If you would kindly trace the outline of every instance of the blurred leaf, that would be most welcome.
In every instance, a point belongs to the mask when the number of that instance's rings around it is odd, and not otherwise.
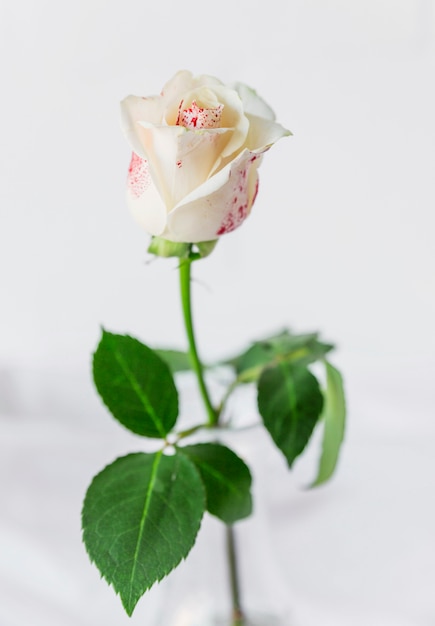
[[[203,443],[184,447],[179,450],[186,454],[197,467],[200,473],[206,489],[207,499],[207,510],[227,524],[231,524],[250,515],[252,511],[252,498],[250,490],[252,480],[250,472],[246,465],[233,451],[222,445],[215,443]]]
[[[317,333],[295,335],[285,330],[277,334],[254,343],[240,355],[228,360],[226,364],[233,366],[241,382],[255,382],[259,377],[264,367],[282,360],[300,365],[306,365],[320,359],[334,347],[319,341]]]
[[[93,359],[93,372],[95,385],[102,399],[113,416],[127,428],[137,434],[154,438],[164,438],[173,427],[178,415],[178,394],[169,368],[164,361],[149,348],[132,337],[104,332]]]
[[[270,344],[275,352],[281,354],[288,353],[298,349],[307,345],[312,341],[318,339],[318,333],[293,334],[288,329],[284,329],[283,331],[262,341],[269,344]]]
[[[339,371],[328,362],[325,361],[327,380],[327,384],[325,394],[325,402],[322,417],[324,426],[321,456],[317,476],[311,486],[312,487],[318,486],[327,481],[333,474],[337,464],[340,450],[344,438],[346,411],[345,397],[342,377]]]
[[[239,376],[245,373],[244,381],[251,382],[257,379],[264,366],[272,361],[275,357],[275,355],[271,345],[263,342],[258,342],[252,345],[244,353],[232,360],[232,364],[235,368],[236,372]]]
[[[86,494],[82,514],[83,539],[91,561],[95,563],[101,574],[120,596],[126,611],[130,617],[140,597],[156,582],[163,578],[185,558],[194,544],[205,508],[205,491],[198,471],[185,455],[165,456],[160,452],[153,454],[136,453],[120,458],[106,468],[94,478]]]
[[[183,351],[168,349],[155,349],[154,351],[162,360],[166,362],[170,369],[173,374],[178,373],[184,371],[188,371],[192,370],[190,358],[188,353]]]
[[[265,426],[277,446],[283,453],[291,467],[296,457],[301,454],[309,440],[320,415],[323,404],[323,399],[317,379],[304,367],[282,362],[278,365],[264,369],[258,384],[258,407]]]

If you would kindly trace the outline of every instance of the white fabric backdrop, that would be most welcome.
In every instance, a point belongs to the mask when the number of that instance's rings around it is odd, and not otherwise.
[[[114,457],[141,445],[107,417],[89,383],[89,360],[102,324],[110,330],[131,333],[152,344],[184,345],[174,262],[145,263],[148,239],[127,214],[123,192],[130,152],[118,128],[118,101],[129,93],[152,95],[181,67],[251,84],[274,107],[279,121],[295,133],[269,152],[260,170],[260,191],[253,213],[242,229],[222,239],[212,256],[196,268],[195,308],[202,351],[207,358],[224,356],[251,339],[288,325],[300,331],[317,329],[340,347],[335,360],[346,376],[350,412],[346,445],[334,483],[315,493],[299,491],[317,453],[314,448],[293,476],[280,478],[290,494],[286,505],[272,499],[279,553],[293,600],[296,626],[429,626],[435,623],[434,409],[435,337],[434,225],[435,107],[435,3],[430,0],[303,0],[236,3],[224,0],[216,7],[144,2],[24,0],[0,6],[0,55],[2,86],[0,277],[0,453],[1,475],[0,526],[0,626],[34,626],[144,623],[158,593],[141,603],[132,621],[123,615],[120,604],[88,563],[80,542],[79,515],[82,497],[91,476]]]

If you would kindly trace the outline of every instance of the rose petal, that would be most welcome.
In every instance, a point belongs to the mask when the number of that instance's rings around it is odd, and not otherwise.
[[[213,90],[219,101],[224,107],[221,118],[221,127],[234,129],[230,140],[225,148],[222,152],[222,157],[225,158],[234,153],[242,147],[246,139],[249,129],[249,122],[244,112],[242,103],[237,92],[231,89],[224,87],[214,87]]]
[[[164,86],[161,94],[165,100],[166,103],[180,98],[184,93],[189,92],[199,87],[206,86],[218,86],[224,84],[216,78],[208,75],[195,76],[189,71],[185,70],[181,70],[174,75]]]
[[[156,127],[140,122],[143,150],[149,162],[151,176],[166,206],[169,211],[186,196],[208,179],[220,163],[220,155],[232,134],[226,129],[204,129],[193,131],[180,126],[162,126]]]
[[[143,158],[146,158],[142,144],[138,122],[145,120],[150,123],[159,124],[162,122],[164,107],[162,99],[158,96],[146,98],[130,95],[121,102],[121,127],[123,132],[133,151]]]
[[[219,236],[238,227],[249,214],[256,195],[258,182],[257,169],[261,159],[259,155],[246,150],[242,154],[191,194],[169,213],[167,227],[162,236],[172,241],[182,241],[192,243],[215,239]]]
[[[242,83],[236,83],[235,88],[239,95],[243,103],[243,108],[246,113],[270,120],[275,120],[275,113],[267,103],[257,94],[255,90]]]
[[[150,176],[148,164],[146,160],[133,153],[129,169],[127,181],[127,203],[130,210],[134,217],[150,235],[158,235],[162,233],[166,225],[167,213],[165,205],[162,200],[160,195]]]
[[[286,129],[278,123],[263,118],[248,114],[247,117],[250,123],[248,136],[245,143],[245,147],[250,150],[263,152],[267,148],[268,148],[278,141],[282,137],[291,135],[291,132]]]
[[[222,114],[220,120],[220,127],[232,130],[231,138],[225,147],[222,152],[222,157],[226,158],[242,148],[247,136],[249,128],[249,122],[244,113],[241,99],[236,91],[222,85],[216,84],[205,86],[201,86],[191,90],[176,93],[170,102],[167,103],[165,110],[165,122],[169,125],[175,125],[179,120],[182,111],[188,109],[194,102],[199,106],[210,107],[216,107],[223,105]]]
[[[201,129],[220,128],[222,112],[224,105],[220,104],[214,107],[205,108],[204,106],[199,106],[194,100],[188,109],[181,108],[179,117],[178,124],[190,129]]]

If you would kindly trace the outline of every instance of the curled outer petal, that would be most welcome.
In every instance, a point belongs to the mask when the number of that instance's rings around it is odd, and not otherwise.
[[[237,228],[246,218],[250,212],[258,190],[258,179],[257,170],[262,155],[245,150],[242,154],[188,196],[168,214],[167,226],[161,237],[175,241],[188,241],[192,243],[214,239]]]

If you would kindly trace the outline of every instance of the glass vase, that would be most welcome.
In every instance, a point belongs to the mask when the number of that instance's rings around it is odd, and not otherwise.
[[[256,475],[267,470],[267,456],[264,452],[264,442],[257,429],[243,429],[229,432],[220,432],[217,437],[221,442],[230,447],[248,464],[253,475],[254,514],[230,527],[206,513],[195,545],[184,562],[161,583],[162,605],[155,625],[163,626],[293,626],[289,601],[291,595],[276,558],[276,546],[272,545],[273,529],[267,513],[263,491],[265,487],[264,480],[256,480]],[[232,580],[231,555],[232,551],[236,557],[237,582],[241,611],[240,617],[234,609],[234,584]]]

